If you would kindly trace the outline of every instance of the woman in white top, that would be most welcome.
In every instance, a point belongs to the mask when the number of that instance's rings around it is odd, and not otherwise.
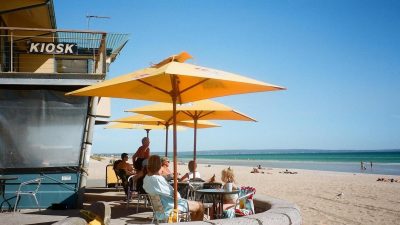
[[[184,181],[188,179],[192,179],[197,178],[195,179],[200,179],[201,177],[200,173],[197,170],[196,172],[197,167],[197,163],[196,162],[192,160],[193,161],[189,161],[188,166],[189,172],[184,175],[180,180],[180,181]]]
[[[156,194],[160,195],[162,204],[165,212],[169,213],[173,208],[174,204],[173,199],[173,190],[172,186],[168,184],[164,177],[160,175],[161,163],[161,158],[157,155],[152,155],[148,160],[148,164],[147,166],[148,172],[143,182],[143,187],[148,194]],[[182,199],[178,192],[178,208],[185,212],[186,208],[186,201],[188,202],[190,211],[191,219],[200,221],[203,220],[204,212],[204,208],[202,203],[194,201],[190,201],[185,199]]]

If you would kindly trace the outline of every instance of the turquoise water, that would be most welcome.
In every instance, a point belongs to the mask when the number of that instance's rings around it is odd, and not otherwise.
[[[400,175],[400,149],[395,150],[383,150],[369,151],[361,150],[357,151],[311,150],[229,150],[207,151],[199,151],[197,154],[197,159],[199,163],[208,164],[235,165],[248,166],[254,167],[259,165],[266,167],[288,169],[298,169],[319,170],[343,172],[379,174],[390,175]],[[193,158],[193,152],[185,151],[187,152],[178,152],[178,159],[187,162]],[[165,153],[159,152],[155,152],[151,154],[163,155]],[[365,169],[361,169],[361,162],[364,162]],[[172,154],[168,156],[172,159]],[[110,155],[112,154],[101,154],[104,155]],[[113,155],[121,155],[113,153]]]
[[[342,172],[378,174],[389,175],[400,175],[400,150],[380,151],[331,151],[323,150],[319,151],[311,150],[282,150],[278,151],[266,150],[259,150],[257,151],[219,151],[199,152],[196,157],[200,163],[209,164],[234,165],[248,166],[255,167],[259,165],[266,167],[288,169],[297,169],[318,170]],[[179,153],[179,158],[188,161],[192,159],[193,153],[189,152]],[[361,161],[366,168],[361,170]]]
[[[371,161],[377,163],[400,163],[400,151],[386,151],[382,152],[374,151],[364,151],[356,152],[352,151],[341,152],[337,151],[333,152],[290,152],[278,153],[270,152],[266,151],[262,153],[258,152],[249,153],[242,151],[225,151],[223,152],[216,151],[212,152],[200,152],[196,155],[200,159],[215,159],[238,160],[260,160],[283,161],[301,161],[324,162],[362,162],[360,161],[370,162]],[[191,158],[193,154],[184,152],[179,155],[183,158]]]

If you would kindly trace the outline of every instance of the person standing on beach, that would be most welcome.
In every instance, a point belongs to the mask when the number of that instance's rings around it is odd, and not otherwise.
[[[150,157],[150,151],[149,144],[150,146],[150,141],[148,137],[144,137],[143,139],[142,137],[142,146],[139,147],[136,152],[132,157],[132,161],[135,169],[139,171],[142,169],[142,162]]]

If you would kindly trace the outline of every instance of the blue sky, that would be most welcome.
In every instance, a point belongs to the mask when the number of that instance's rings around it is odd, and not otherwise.
[[[105,1],[101,0],[71,1],[54,0],[57,24],[59,29],[87,29],[86,15],[108,16],[112,19],[93,19],[90,23],[90,29],[109,32],[130,33],[130,40],[110,69],[108,79],[148,66],[169,56],[186,50],[195,58],[190,63],[237,73],[259,80],[287,87],[286,91],[258,93],[224,97],[213,99],[230,106],[258,120],[259,122],[216,121],[222,128],[204,129],[198,131],[198,150],[243,149],[332,149],[399,149],[400,143],[400,1],[362,1],[348,0],[326,1],[310,0],[288,1],[240,0],[224,1],[220,0],[188,1]],[[108,130],[97,125],[94,135],[93,152],[134,152],[145,134],[143,130]],[[112,119],[130,115],[123,110],[150,104],[152,102],[112,99]],[[189,129],[178,133],[178,151],[191,151],[193,147],[193,131]],[[164,151],[164,131],[150,131],[152,151]]]

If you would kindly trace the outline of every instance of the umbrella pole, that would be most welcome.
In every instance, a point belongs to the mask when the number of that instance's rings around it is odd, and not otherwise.
[[[194,147],[193,160],[196,165],[196,161],[197,145],[197,127],[198,119],[196,116],[194,119]],[[197,177],[195,175],[196,173],[196,167],[195,165],[193,175],[193,179]]]
[[[173,89],[171,94],[172,98],[173,112],[173,163],[174,169],[173,167],[174,173],[174,186],[173,184],[174,190],[174,209],[177,209],[178,203],[178,196],[177,192],[178,188],[177,177],[177,138],[176,111],[177,91],[177,81],[175,76],[172,76],[171,80],[172,82]]]
[[[150,129],[145,129],[147,134],[147,138],[149,138],[149,133]]]
[[[168,157],[168,133],[169,125],[165,125],[166,127],[166,136],[165,134],[166,138],[165,144],[166,142],[165,147],[165,157]]]

